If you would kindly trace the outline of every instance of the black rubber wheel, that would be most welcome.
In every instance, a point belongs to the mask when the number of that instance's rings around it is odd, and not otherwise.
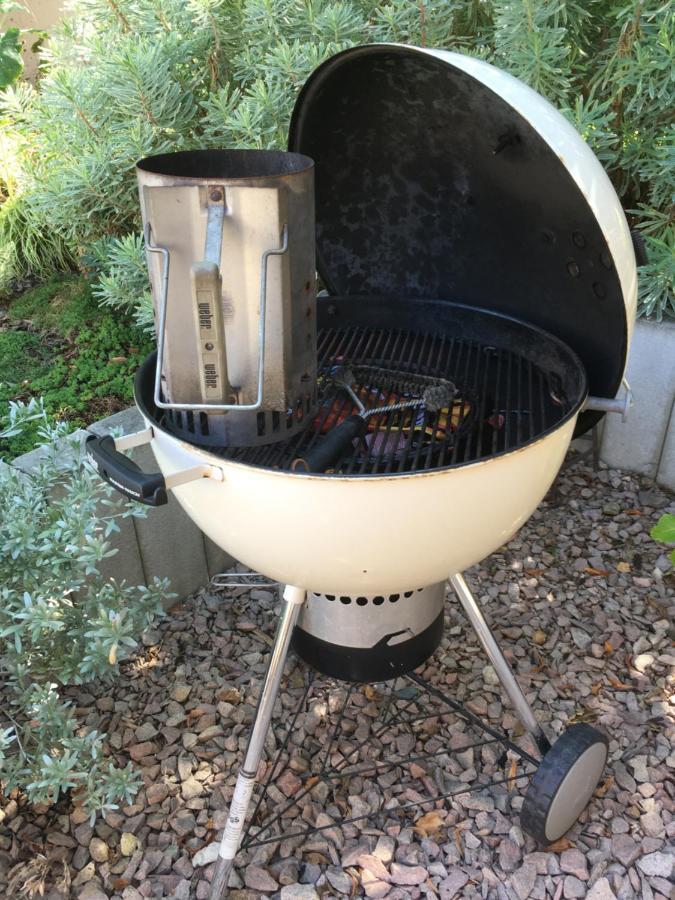
[[[521,828],[543,845],[553,843],[566,833],[589,802],[601,778],[608,755],[608,739],[604,734],[587,724],[575,724],[566,729],[546,754],[532,778],[524,800],[520,816]]]

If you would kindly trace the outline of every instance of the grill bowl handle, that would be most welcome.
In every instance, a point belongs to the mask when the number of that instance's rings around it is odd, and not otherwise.
[[[350,449],[355,438],[364,438],[368,430],[367,420],[358,415],[351,415],[333,429],[304,454],[294,460],[291,468],[295,471],[314,473],[321,473],[333,467],[347,450]]]
[[[144,430],[116,438],[109,435],[101,436],[90,434],[85,443],[86,451],[93,465],[101,477],[121,493],[131,499],[149,506],[157,507],[166,504],[168,492],[181,485],[203,478],[209,478],[221,482],[225,480],[224,473],[220,467],[207,464],[200,464],[177,471],[165,477],[161,472],[149,473],[143,472],[134,462],[123,455],[123,451],[149,443],[154,439],[153,428],[149,427]]]
[[[130,459],[116,449],[115,439],[111,435],[99,436],[91,434],[86,438],[86,451],[92,463],[101,477],[121,493],[131,499],[149,506],[157,507],[168,503],[166,480],[161,472],[145,473]]]

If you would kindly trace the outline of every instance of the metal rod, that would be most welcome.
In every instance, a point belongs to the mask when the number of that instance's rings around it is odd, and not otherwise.
[[[222,469],[218,467],[209,465],[198,465],[184,470],[179,471],[165,477],[165,486],[167,490],[171,490],[185,483],[203,478],[210,478],[221,482],[225,480],[224,474]]]
[[[336,780],[348,777],[362,776],[368,773],[379,773],[385,770],[398,767],[405,767],[414,762],[431,761],[438,757],[446,756],[450,757],[455,753],[464,753],[468,750],[478,749],[497,743],[503,743],[502,739],[490,736],[490,738],[474,742],[463,746],[457,750],[450,749],[443,747],[435,751],[430,751],[415,755],[409,755],[404,758],[390,759],[378,759],[363,763],[359,768],[359,763],[354,763],[354,768],[345,767],[322,773],[322,777],[328,781]],[[539,761],[527,759],[536,765]],[[439,718],[438,714],[429,718]],[[396,722],[396,728],[401,723]]]
[[[590,410],[621,414],[625,418],[629,409],[632,404],[632,393],[628,389],[624,396],[615,398],[603,398],[592,396],[588,396],[583,406],[583,410]]]
[[[251,826],[255,821],[257,815],[286,748],[295,728],[296,721],[306,702],[312,687],[315,673],[314,670],[310,670],[301,701],[297,704],[295,712],[286,730],[284,738],[268,771],[259,796],[250,818],[249,825],[242,841],[241,846],[245,849],[248,836]]]
[[[444,702],[467,722],[475,727],[492,736],[495,742],[499,742],[516,754],[536,766],[540,765],[539,761],[510,740],[507,735],[488,725],[478,716],[466,709],[459,703],[448,697],[438,689],[414,673],[410,673],[404,677],[422,686],[433,696]],[[467,748],[462,747],[459,752]]]
[[[338,717],[330,729],[324,755],[324,759],[318,776],[324,780],[329,781],[337,776],[325,774],[326,772],[341,773],[346,766],[353,765],[349,758],[355,755],[367,744],[380,737],[390,727],[384,722],[378,729],[369,734],[346,754],[337,745],[335,750],[343,758],[333,766],[329,767],[331,750],[342,730],[342,718]],[[313,784],[309,781],[309,785],[304,787],[281,807],[277,808],[275,816],[262,826],[257,834],[263,833],[283,817],[284,813],[299,803],[300,800],[312,790]],[[351,684],[342,707],[343,713],[356,686],[355,684]],[[405,709],[416,700],[410,700],[405,703]],[[253,845],[247,841],[247,847]]]
[[[363,741],[346,753],[338,746],[336,750],[342,758],[334,766],[329,766],[331,750],[341,730],[341,719],[338,713],[335,723],[331,725],[325,757],[318,777],[330,785],[344,778],[404,766],[413,761],[433,760],[454,753],[447,748],[401,759],[388,759],[359,762],[349,760],[366,744],[385,732],[391,725],[384,721]],[[392,723],[397,725],[419,721],[429,718],[441,718],[456,712],[470,724],[489,735],[490,739],[477,740],[457,749],[461,752],[499,743],[514,752],[521,763],[537,768],[540,761],[515,744],[504,734],[490,727],[480,719],[420,677],[410,673],[404,679],[422,688],[426,693],[442,702],[448,709],[404,719],[393,718]],[[251,823],[248,828],[242,846],[248,849],[275,842],[280,838],[278,833],[268,838],[262,838],[265,834],[270,833],[288,810],[294,806],[311,791],[315,781],[308,776],[307,784],[281,807],[277,806],[270,818],[262,822],[254,834],[250,834]],[[305,836],[361,819],[369,819],[395,810],[381,809],[366,816],[350,819],[320,827],[314,826],[290,833],[284,832],[283,837],[296,837]],[[420,703],[422,692],[415,697],[400,700],[404,710]],[[443,797],[436,796],[426,800],[414,801],[399,810],[435,802]],[[511,775],[503,779],[494,779],[480,785],[486,787],[511,781]],[[473,790],[467,785],[455,789],[444,797]],[[343,711],[349,701],[349,697],[355,686],[351,684],[342,705]],[[298,706],[296,713],[306,703],[306,693]],[[524,771],[515,778],[526,776],[528,771]],[[389,697],[396,693],[390,688]]]
[[[285,813],[294,806],[298,804],[300,800],[310,793],[314,785],[311,781],[309,781],[299,792],[294,794],[284,805],[276,808],[276,813],[272,819],[262,825],[256,835],[263,833],[271,827],[277,821],[281,819]],[[337,736],[341,731],[341,719],[339,719],[331,727],[331,735],[330,740],[326,749],[324,760],[319,773],[319,778],[324,779],[328,778],[325,774],[329,761],[330,752],[333,744]],[[339,762],[333,769],[336,772],[341,764]],[[354,686],[351,685],[349,697]],[[343,705],[343,712],[346,705],[346,701]],[[344,756],[338,748],[338,750],[344,758]],[[247,840],[247,846],[251,845]]]
[[[220,268],[225,214],[225,192],[224,187],[217,187],[211,186],[209,190],[207,205],[207,220],[204,253],[204,260],[213,263]]]
[[[404,813],[409,810],[440,802],[440,801],[472,792],[472,788],[462,784],[449,792],[441,793],[434,797],[420,798],[397,806],[381,807],[374,811],[358,816],[346,818],[341,818],[337,821],[321,826],[312,826],[301,831],[287,831],[262,840],[252,841],[247,847],[251,849],[268,844],[277,842],[282,838],[286,840],[315,834],[332,828],[336,829],[360,821],[369,820],[386,815],[394,816],[398,813]],[[527,771],[523,771],[514,775],[508,774],[502,778],[489,780],[480,784],[480,790],[517,781],[534,773]],[[259,834],[265,833],[271,825],[260,830]]]
[[[593,427],[591,431],[592,451],[592,465],[594,472],[597,472],[600,466],[600,452],[601,448],[600,431],[601,422],[597,422]]]
[[[246,588],[244,589],[276,587],[279,583],[258,573],[252,572],[231,572],[219,573],[213,576],[209,584],[209,589],[230,588]]]
[[[540,750],[544,754],[550,749],[550,745],[512,671],[500,649],[475,599],[461,574],[450,576],[450,582],[466,614],[494,668],[501,683],[526,730],[532,734]]]
[[[389,713],[393,700],[394,692],[399,681],[399,676],[387,685],[388,689],[386,696],[380,707],[378,715],[378,720],[382,723],[386,723],[388,719]]]
[[[293,631],[306,596],[305,590],[288,585],[283,593],[285,603],[257,707],[243,764],[239,772],[229,811],[228,818],[223,834],[210,891],[210,900],[221,900],[226,896],[229,878],[242,836],[247,813],[274,706],[276,700]]]
[[[125,452],[136,447],[142,446],[150,442],[154,436],[153,428],[149,427],[143,430],[114,438],[115,448],[119,452]]]
[[[330,739],[327,744],[323,763],[321,767],[321,774],[323,775],[329,767],[332,749],[338,737],[342,732],[342,724],[343,714],[351,698],[353,692],[355,688],[355,684],[350,684],[341,709],[340,716],[336,718],[335,725],[331,727]],[[328,712],[330,708],[330,694],[327,702]]]
[[[159,318],[157,330],[157,359],[154,383],[154,397],[155,401],[161,396],[161,379],[165,346],[165,339],[169,280],[170,262],[170,254],[168,249],[154,244],[152,240],[152,227],[149,221],[145,228],[144,236],[145,246],[148,252],[161,255],[163,262],[162,277],[159,306]]]

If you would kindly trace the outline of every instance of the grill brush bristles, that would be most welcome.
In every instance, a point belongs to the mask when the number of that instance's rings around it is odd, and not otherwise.
[[[344,389],[348,392],[358,407],[360,415],[364,418],[380,413],[424,406],[429,412],[436,412],[450,406],[458,391],[454,383],[449,380],[411,373],[401,370],[388,369],[370,365],[342,366],[335,367],[329,378],[335,385]],[[354,383],[404,396],[413,395],[406,399],[395,403],[378,406],[367,409],[353,388]]]
[[[356,438],[363,439],[368,431],[368,418],[374,415],[408,409],[423,408],[432,414],[450,406],[458,391],[454,384],[449,380],[367,365],[338,365],[331,371],[328,381],[338,388],[345,390],[357,406],[358,413],[351,415],[330,431],[320,443],[303,457],[298,457],[292,465],[293,470],[302,470],[310,472],[323,472],[332,467]],[[382,390],[390,396],[393,394],[409,398],[393,403],[366,408],[353,386],[357,384],[372,390]]]
[[[457,393],[455,386],[450,383],[449,385],[442,385],[430,386],[425,389],[422,398],[425,409],[431,412],[436,412],[449,407]]]

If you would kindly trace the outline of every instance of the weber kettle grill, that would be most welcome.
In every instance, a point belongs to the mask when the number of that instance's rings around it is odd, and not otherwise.
[[[461,573],[503,545],[530,516],[553,482],[573,437],[586,431],[606,412],[626,412],[630,392],[621,386],[635,312],[637,277],[632,239],[616,194],[598,161],[576,131],[549,103],[521,82],[481,60],[448,52],[393,45],[372,45],[345,50],[317,68],[298,97],[291,124],[288,155],[246,151],[167,155],[138,164],[158,323],[159,350],[139,368],[134,396],[147,428],[126,438],[89,438],[88,449],[101,474],[128,496],[158,506],[170,489],[198,527],[232,556],[286,587],[280,623],[244,762],[238,778],[212,884],[212,897],[222,896],[236,855],[289,645],[319,671],[350,681],[382,680],[413,670],[432,654],[442,637],[444,584],[449,579],[509,698],[542,755],[522,806],[521,826],[543,844],[556,840],[572,825],[593,794],[607,759],[607,737],[589,726],[572,726],[550,746]],[[210,320],[224,337],[222,360],[235,358],[243,333],[246,365],[224,378],[214,407],[203,374],[205,351],[200,292],[206,293]],[[276,198],[264,229],[236,211],[264,208],[255,195],[269,177]],[[142,474],[122,453],[149,441],[162,471]],[[417,386],[425,379],[453,385],[441,407],[428,403]],[[317,269],[329,293],[315,303],[311,253],[315,245]],[[267,359],[280,360],[274,380],[286,388],[275,396],[263,367]],[[316,226],[314,243],[309,159],[314,162]],[[255,409],[244,383],[263,386]],[[187,259],[174,286],[169,261]],[[193,252],[181,249],[189,227]],[[351,419],[354,436],[338,439]],[[270,322],[290,323],[272,334]],[[237,259],[252,250],[239,273]]]

